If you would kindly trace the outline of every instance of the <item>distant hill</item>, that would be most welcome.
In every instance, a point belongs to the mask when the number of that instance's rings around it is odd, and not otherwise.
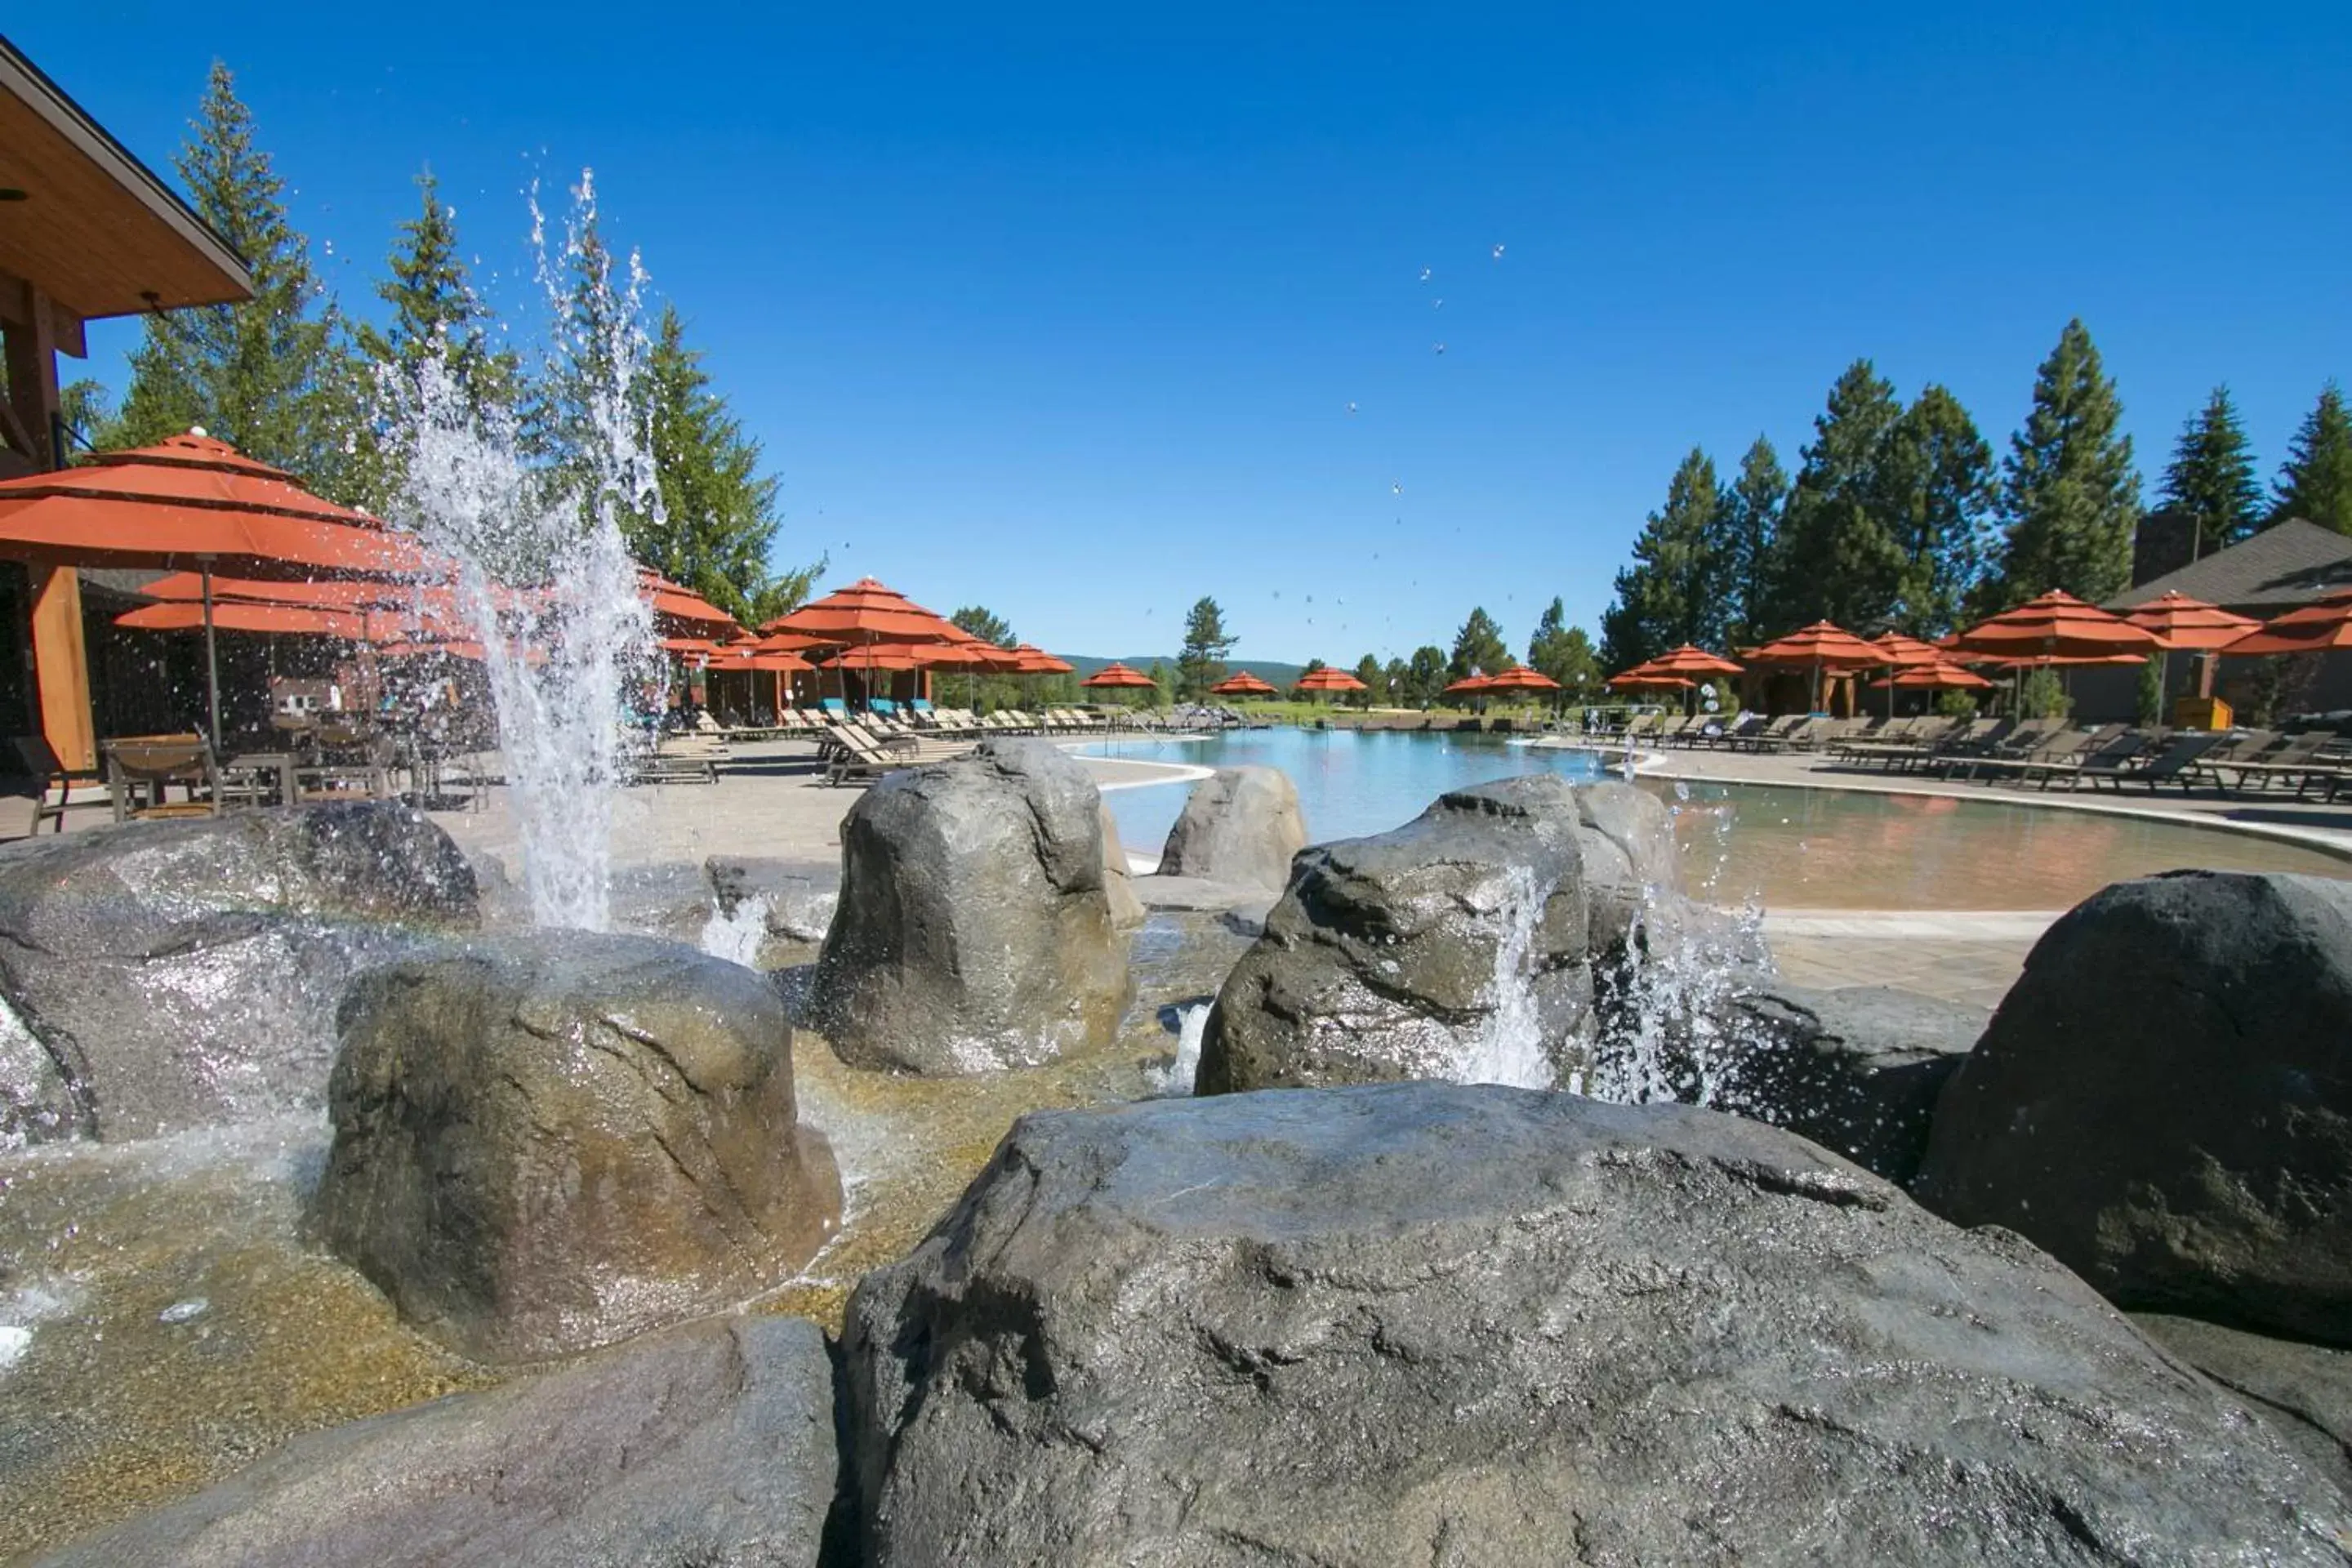
[[[1075,666],[1078,678],[1082,679],[1116,661],[1149,674],[1154,662],[1164,662],[1173,670],[1178,661],[1173,655],[1118,656],[1116,659],[1111,658],[1063,653],[1056,655]],[[1274,685],[1286,689],[1304,673],[1305,665],[1285,662],[1228,659],[1225,663],[1228,674],[1245,669]]]

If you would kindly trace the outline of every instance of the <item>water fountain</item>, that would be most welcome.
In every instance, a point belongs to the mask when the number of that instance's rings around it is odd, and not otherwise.
[[[633,252],[618,283],[611,254],[583,240],[595,217],[593,177],[583,173],[558,260],[551,256],[545,219],[532,195],[533,237],[551,320],[548,356],[555,383],[566,388],[582,427],[564,467],[541,463],[515,410],[476,396],[442,338],[412,374],[386,375],[386,420],[402,479],[393,520],[457,563],[453,586],[459,611],[484,653],[511,809],[520,830],[524,890],[534,924],[604,931],[610,921],[610,837],[628,695],[655,668],[651,618],[620,523],[625,513],[662,515],[646,428],[634,392],[648,347],[638,322],[646,277]],[[578,301],[566,295],[567,270],[582,292]]]

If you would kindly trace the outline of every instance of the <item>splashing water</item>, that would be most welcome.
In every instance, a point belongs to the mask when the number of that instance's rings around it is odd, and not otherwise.
[[[631,393],[648,350],[639,321],[645,274],[633,252],[618,286],[611,255],[589,240],[595,214],[593,177],[583,174],[559,263],[551,258],[535,190],[530,207],[541,282],[550,299],[552,371],[568,394],[567,463],[554,469],[530,459],[514,414],[499,400],[477,395],[444,339],[411,374],[386,377],[387,416],[402,479],[394,518],[457,564],[453,585],[458,611],[484,651],[511,809],[520,832],[524,890],[535,924],[603,931],[610,921],[611,826],[620,773],[623,725],[631,685],[656,667],[651,619],[620,524],[626,512],[662,521],[646,431]]]
[[[1548,1089],[1555,1087],[1556,1070],[1544,1047],[1538,1006],[1528,966],[1546,900],[1529,867],[1516,864],[1506,868],[1503,894],[1497,911],[1503,927],[1485,998],[1490,1009],[1465,1056],[1448,1076],[1457,1082]]]
[[[1210,1005],[1199,1004],[1180,1010],[1178,1047],[1170,1066],[1147,1069],[1147,1077],[1155,1096],[1162,1098],[1184,1097],[1193,1094]]]
[[[715,900],[699,937],[699,946],[706,954],[750,968],[756,968],[756,961],[766,934],[771,901],[765,895],[752,894],[739,899],[730,910]]]

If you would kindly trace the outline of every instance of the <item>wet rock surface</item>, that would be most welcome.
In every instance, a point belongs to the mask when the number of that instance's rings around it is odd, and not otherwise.
[[[2352,1351],[2259,1335],[2179,1316],[2135,1313],[2130,1319],[2144,1333],[2217,1383],[2253,1404],[2319,1472],[2332,1476],[2340,1489],[2352,1496]]]
[[[2155,1349],[2084,1285],[2007,1231],[1951,1228],[1874,1176],[1778,1130],[1682,1106],[1614,1107],[1561,1094],[1415,1084],[1208,1099],[1024,1119],[955,1212],[905,1261],[868,1276],[851,1302],[846,1341],[854,1473],[871,1563],[1081,1562],[1374,1563],[2344,1562],[2352,1509],[2242,1402]]]
[[[1127,952],[1109,908],[1098,792],[1083,767],[1045,742],[988,740],[970,756],[887,774],[851,809],[842,826],[843,867],[840,905],[814,972],[811,1015],[834,1047],[854,1065],[950,1076],[1034,1065],[1112,1038],[1130,993]]]
[[[2286,875],[2191,871],[2116,884],[2078,906],[2043,934],[1976,1049],[1941,1093],[1916,1189],[1923,1202],[1960,1224],[2003,1224],[2031,1237],[2119,1303],[2342,1344],[2352,1343],[2352,883]]]
[[[1226,981],[1207,1025],[1198,1082],[1202,1094],[1429,1078],[1484,1078],[1506,1069],[1496,1054],[1523,1037],[1563,1047],[1585,1026],[1593,994],[1575,788],[1554,774],[1534,774],[1447,794],[1412,822],[1388,834],[1317,846],[1297,856],[1288,888],[1264,919],[1263,934]],[[1515,1064],[1523,1072],[1547,1076],[1554,1064],[1531,1059]]]
[[[1985,1010],[1888,987],[1810,989],[1760,978],[1736,990],[1723,1005],[1721,1023],[1728,1046],[1717,1107],[1804,1135],[1897,1184],[1907,1184],[1919,1170],[1937,1096],[1983,1033],[1990,1015]]]
[[[1100,803],[1097,812],[1104,849],[1106,899],[1113,926],[1119,930],[1131,930],[1146,923],[1147,910],[1137,895],[1136,880],[1118,837],[1117,823],[1107,803]]]
[[[415,951],[432,934],[475,923],[478,894],[472,868],[448,837],[419,813],[395,805],[337,804],[193,820],[139,823],[25,841],[0,851],[0,994],[53,1067],[55,1079],[24,1049],[4,1051],[9,1082],[0,1100],[54,1106],[62,1082],[75,1127],[113,1141],[268,1117],[320,1104],[334,1056],[335,1015],[345,984],[357,971]],[[25,1131],[26,1113],[0,1111]]]
[[[703,875],[711,900],[722,916],[733,917],[746,900],[756,900],[762,905],[764,927],[769,935],[797,942],[821,942],[829,929],[837,902],[837,868],[776,858],[713,856],[703,861]]]
[[[1679,921],[1661,918],[1661,909],[1680,888],[1679,856],[1670,812],[1657,795],[1629,784],[1604,780],[1574,790],[1574,810],[1591,918],[1591,945],[1597,957],[1613,958],[1630,945],[1647,942],[1654,924],[1661,940],[1679,929]]]
[[[1288,882],[1292,859],[1307,845],[1307,836],[1295,785],[1281,770],[1262,766],[1223,768],[1194,784],[1165,841],[1158,871],[1163,875],[1278,889]]]
[[[817,1563],[838,1476],[832,1363],[816,1326],[784,1317],[710,1320],[596,1355],[559,1372],[309,1435],[211,1489],[37,1560],[54,1568],[303,1568],[327,1563],[416,1565],[471,1563],[551,1568],[677,1568],[683,1564],[805,1568]]]
[[[835,1228],[841,1205],[838,1178],[824,1140],[797,1123],[788,1022],[776,990],[752,971],[654,939],[544,931],[488,939],[465,950],[378,969],[356,983],[343,1011],[343,1045],[329,1098],[335,1137],[315,1201],[319,1229],[330,1248],[370,1277],[422,1331],[478,1360],[522,1361],[580,1350],[740,1300],[787,1280]]]

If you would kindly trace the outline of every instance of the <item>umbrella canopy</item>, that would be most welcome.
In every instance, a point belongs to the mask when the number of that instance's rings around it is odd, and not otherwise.
[[[2231,656],[2296,654],[2352,647],[2352,591],[2329,595],[2263,623],[2260,628],[2223,647],[2221,651]]]
[[[1294,689],[1311,692],[1349,692],[1368,689],[1365,684],[1349,672],[1328,666],[1304,674],[1295,684]]]
[[[2123,618],[2159,637],[2168,647],[2178,650],[2210,650],[2220,648],[2260,628],[2263,623],[2172,590],[2125,612]]]
[[[1075,666],[1028,643],[1020,643],[1012,652],[1020,664],[1015,673],[1023,675],[1054,675],[1073,673]]]
[[[191,433],[146,447],[105,453],[74,468],[0,481],[0,556],[69,566],[164,569],[200,568],[248,577],[305,579],[321,575],[411,578],[443,575],[446,568],[409,537],[369,516],[311,495],[282,471],[247,458],[225,442]]]
[[[1883,649],[1824,619],[1757,647],[1746,656],[1749,664],[1774,664],[1813,668],[1817,669],[1850,669],[1874,667],[1885,663]]]
[[[2118,653],[2104,655],[1988,657],[1969,657],[1969,662],[2010,670],[2056,668],[2067,668],[2089,667],[2135,667],[2144,664],[2149,656],[2137,653]]]
[[[771,673],[801,673],[812,670],[815,667],[793,653],[765,649],[756,644],[736,644],[722,648],[711,658],[709,668],[725,671],[754,671]]]
[[[1270,683],[1244,669],[1208,688],[1212,695],[1229,696],[1268,696],[1276,694],[1277,689]]]
[[[1561,689],[1558,682],[1528,667],[1514,665],[1486,679],[1485,689],[1490,691],[1548,691]],[[1651,668],[1659,668],[1654,662]]]
[[[1935,663],[1911,665],[1896,668],[1893,674],[1870,683],[1873,689],[1979,689],[1991,688],[1993,682],[1959,666],[1938,659]]]
[[[1921,668],[1941,666],[1948,662],[1946,653],[1934,644],[1891,630],[1870,640],[1871,646],[1881,651],[1880,664],[1898,668]]]
[[[225,442],[192,432],[149,447],[106,453],[73,468],[0,481],[0,556],[53,565],[197,571],[207,579],[216,571],[251,578],[299,580],[325,576],[415,579],[446,575],[446,564],[380,521],[311,494],[283,471],[247,458]],[[217,658],[211,634],[216,623],[206,615],[209,732],[216,751],[220,744]]]
[[[1689,676],[1736,675],[1743,672],[1743,666],[1727,658],[1716,655],[1686,643],[1644,664],[1642,668],[1660,672]]]
[[[397,616],[363,611],[237,600],[217,600],[211,608],[211,625],[217,629],[265,635],[305,635],[334,637],[353,642],[406,641],[410,631]],[[117,616],[113,624],[129,628],[162,632],[203,630],[207,623],[203,605],[169,602],[142,606]]]
[[[741,629],[734,616],[688,588],[669,580],[648,568],[639,568],[640,595],[647,601],[655,615],[658,629],[667,634],[681,636],[707,635],[711,632],[732,633]]]
[[[1482,674],[1475,674],[1453,682],[1442,689],[1441,695],[1475,695],[1488,689],[1491,679]]]
[[[1084,687],[1104,689],[1132,688],[1150,688],[1156,684],[1150,677],[1134,669],[1121,662],[1113,662],[1078,683]]]
[[[1689,690],[1695,687],[1696,682],[1686,678],[1642,667],[1636,667],[1609,679],[1604,684],[1613,690],[1662,689]]]
[[[950,641],[961,628],[872,578],[865,578],[762,626],[761,633],[789,632],[828,640],[836,647],[887,641],[902,643]]]
[[[1960,633],[1956,646],[1965,653],[2044,661],[2129,654],[2143,656],[2166,646],[2158,634],[2109,613],[2061,590],[2053,590]]]

